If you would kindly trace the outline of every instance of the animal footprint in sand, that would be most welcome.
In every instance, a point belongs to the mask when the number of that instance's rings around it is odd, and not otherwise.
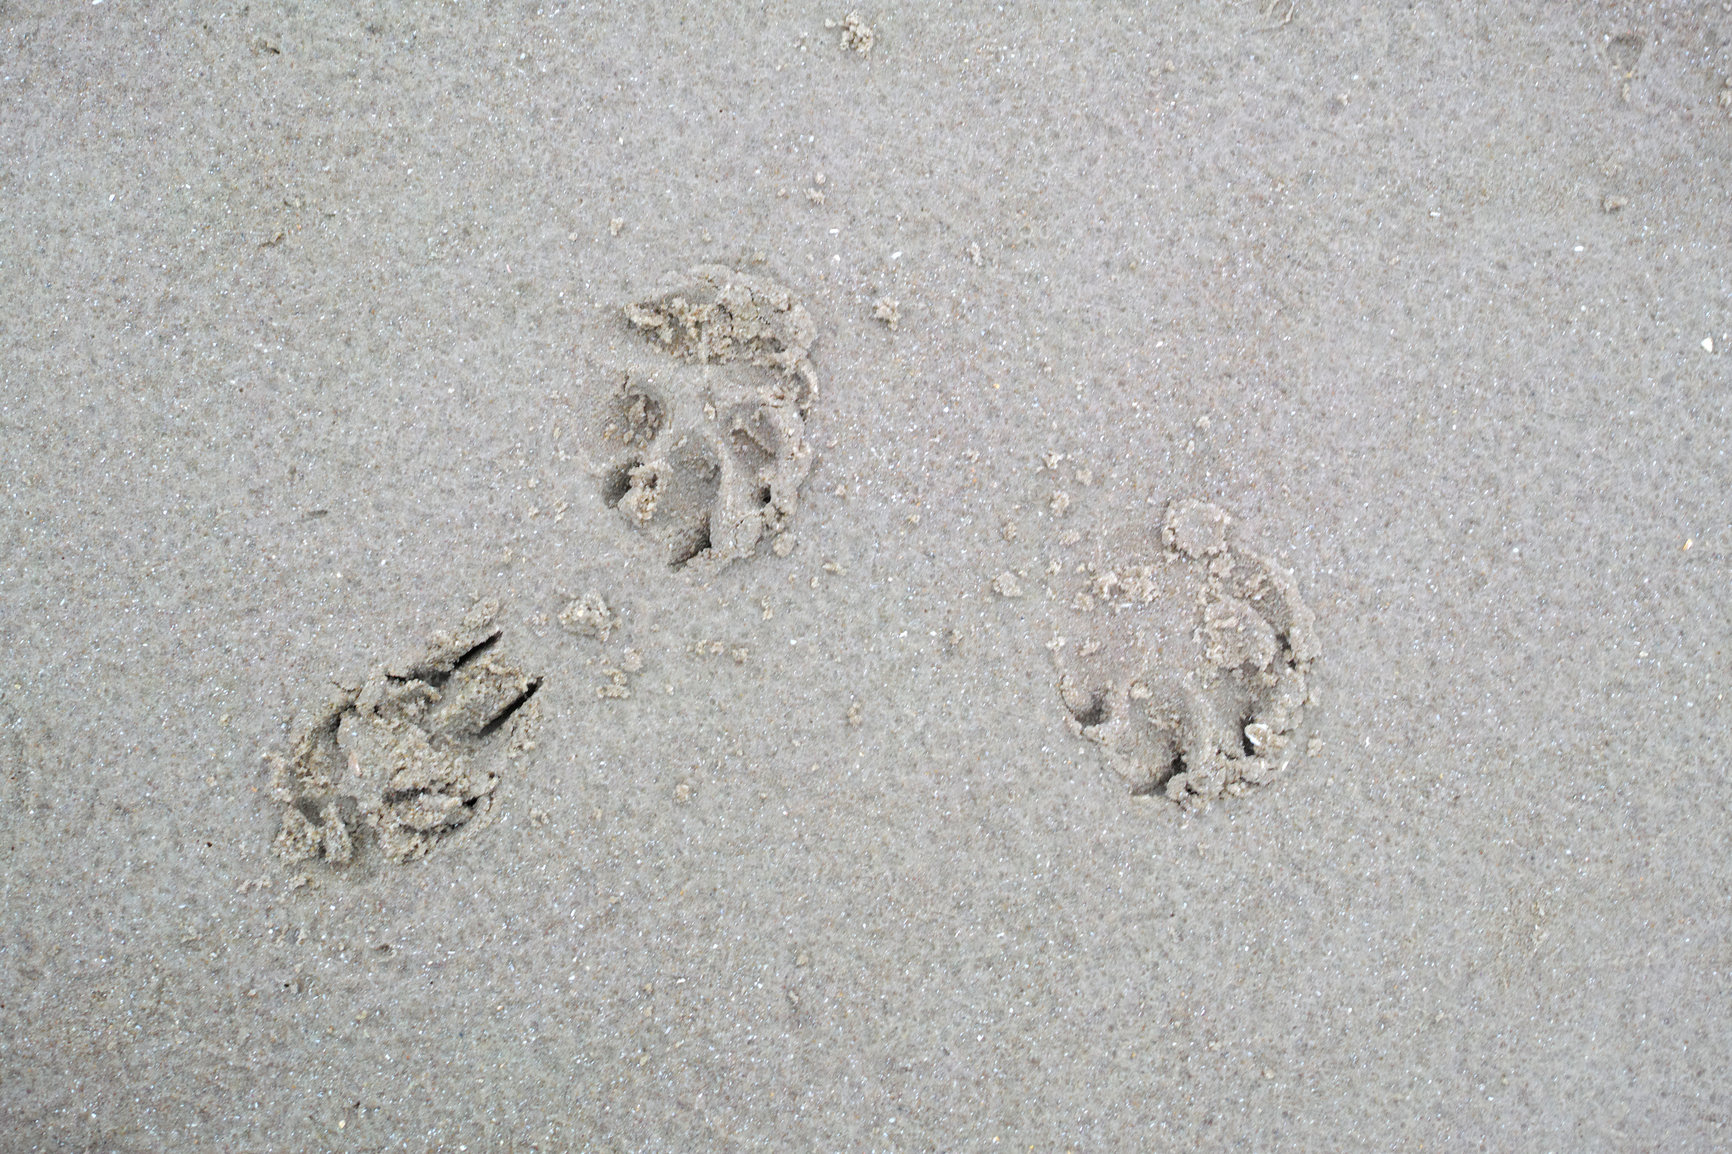
[[[1229,514],[1213,504],[1190,499],[1171,505],[1162,530],[1163,555],[1154,563],[1103,571],[1085,566],[1086,582],[1068,603],[1061,628],[1071,633],[1050,643],[1071,730],[1100,748],[1106,762],[1128,782],[1134,795],[1160,794],[1191,808],[1266,783],[1286,769],[1308,697],[1306,674],[1319,653],[1313,619],[1292,578],[1273,559],[1231,542]]]
[[[488,823],[503,762],[534,746],[528,735],[536,707],[524,708],[542,682],[493,655],[501,630],[493,625],[498,603],[486,600],[472,608],[455,631],[436,633],[420,656],[376,670],[363,684],[343,686],[295,743],[289,758],[273,758],[273,794],[283,806],[282,827],[275,844],[286,861],[294,862],[321,856],[336,865],[352,859],[357,825],[371,829],[385,859],[402,863],[422,856],[461,829],[476,830]]]
[[[608,429],[626,445],[604,468],[604,499],[662,545],[670,567],[696,565],[713,570],[753,554],[764,536],[782,534],[797,511],[800,490],[812,463],[803,421],[818,388],[809,352],[816,335],[811,317],[786,289],[768,280],[714,265],[700,267],[660,296],[625,307],[626,321],[649,340],[649,348],[625,369]]]

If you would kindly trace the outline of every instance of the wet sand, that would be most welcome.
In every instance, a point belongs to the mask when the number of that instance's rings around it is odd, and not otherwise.
[[[655,8],[163,7],[0,3],[0,791],[0,1144],[15,1151],[1316,1149],[1709,1150],[1732,1142],[1732,784],[1726,769],[1732,258],[1732,18],[1719,3],[1502,5],[1442,13],[1404,6],[1209,0],[1164,8],[866,9]],[[1230,512],[1237,541],[1288,574],[1316,626],[1302,715],[1270,780],[1198,805],[1136,795],[1058,689],[1081,620],[1101,620],[1115,693],[1145,660],[1191,686],[1209,639],[1200,607],[1175,594],[1114,609],[1099,579],[1174,564],[1162,524],[1187,499]],[[639,518],[650,482],[629,488],[632,379],[683,401],[693,444],[757,452],[703,404],[775,386],[778,369],[668,358],[625,309],[705,264],[784,286],[814,325],[796,507],[730,564],[688,561],[707,496]],[[412,657],[483,599],[496,600],[498,692],[461,724],[465,767],[381,794],[393,761],[458,731],[412,702]],[[315,838],[284,861],[278,759],[306,732],[330,732],[334,784],[289,791],[314,820],[329,796],[353,828],[349,861]],[[669,443],[665,494],[708,483],[703,458]],[[533,729],[487,728],[524,685],[533,677]],[[361,810],[414,802],[384,845]],[[450,702],[459,659],[424,683]]]

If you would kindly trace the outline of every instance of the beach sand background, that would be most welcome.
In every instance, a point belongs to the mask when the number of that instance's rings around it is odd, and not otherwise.
[[[1445,5],[1227,2],[862,7],[872,51],[842,44],[842,7],[69,4],[0,3],[0,846],[0,1147],[10,1150],[1709,1150],[1732,1144],[1732,781],[1727,774],[1732,304],[1732,14],[1723,3]],[[1049,573],[1156,553],[1167,503],[1196,496],[1232,511],[1243,538],[1292,568],[1322,641],[1298,755],[1276,782],[1196,812],[1130,791],[1068,727],[1047,648],[1063,605]],[[709,574],[674,568],[608,505],[598,421],[641,343],[620,308],[706,261],[786,284],[815,319],[812,467],[789,543]],[[268,766],[331,691],[449,627],[480,597],[501,600],[502,646],[542,678],[535,748],[503,770],[496,821],[411,862],[281,863]],[[559,628],[566,598],[593,593],[616,614],[607,643]],[[642,655],[624,698],[602,696],[628,646]]]

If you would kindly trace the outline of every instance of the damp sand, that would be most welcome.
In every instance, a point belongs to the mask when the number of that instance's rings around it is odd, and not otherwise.
[[[0,823],[0,1128],[7,1150],[1716,1149],[1732,1127],[1727,613],[1732,19],[1716,4],[1514,4],[1475,10],[1225,0],[1136,9],[502,9],[84,6],[0,4]]]

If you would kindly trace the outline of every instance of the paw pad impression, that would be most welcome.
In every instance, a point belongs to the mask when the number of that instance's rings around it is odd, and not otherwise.
[[[1290,574],[1271,558],[1230,541],[1231,516],[1217,506],[1197,499],[1172,503],[1160,532],[1165,554],[1156,565],[1132,566],[1099,576],[1077,601],[1096,616],[1135,615],[1157,600],[1179,603],[1176,593],[1182,588],[1197,613],[1188,668],[1174,669],[1139,630],[1134,641],[1087,641],[1075,647],[1055,645],[1060,694],[1073,732],[1099,747],[1107,763],[1140,795],[1161,795],[1188,807],[1201,807],[1224,795],[1234,796],[1273,780],[1287,768],[1308,699],[1307,675],[1319,652],[1314,619]]]
[[[763,538],[783,533],[798,509],[799,493],[812,464],[804,420],[818,387],[809,353],[816,334],[809,312],[780,284],[721,266],[700,266],[660,296],[625,307],[626,321],[663,355],[642,361],[625,372],[615,399],[620,411],[610,427],[627,446],[607,468],[603,497],[634,525],[662,543],[671,567],[696,564],[713,569],[752,555]]]

